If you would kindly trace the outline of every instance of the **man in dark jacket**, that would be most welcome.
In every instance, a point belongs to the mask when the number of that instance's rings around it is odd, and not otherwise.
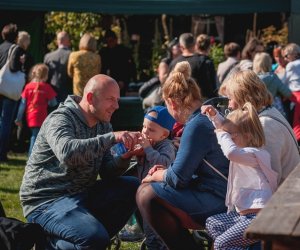
[[[49,68],[49,75],[48,79],[49,83],[53,86],[57,94],[57,98],[58,102],[62,102],[66,99],[69,94],[72,94],[72,79],[68,76],[67,72],[67,68],[69,56],[71,52],[70,47],[70,39],[68,33],[64,31],[57,33],[57,42],[58,48],[54,51],[46,54],[44,58],[44,62]]]

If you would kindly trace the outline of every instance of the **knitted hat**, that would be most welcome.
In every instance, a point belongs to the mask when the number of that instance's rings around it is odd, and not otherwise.
[[[150,108],[145,116],[147,119],[156,123],[162,127],[170,131],[172,131],[175,120],[169,113],[166,107],[162,106],[155,106],[151,108]],[[151,112],[155,112],[157,114],[154,118],[154,116],[147,115]]]

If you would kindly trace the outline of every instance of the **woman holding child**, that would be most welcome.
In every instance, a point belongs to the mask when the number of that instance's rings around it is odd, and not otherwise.
[[[221,175],[227,176],[228,172],[228,161],[223,154],[216,138],[213,125],[206,116],[200,113],[201,99],[200,91],[196,83],[191,77],[191,70],[188,62],[182,62],[177,64],[163,86],[162,91],[165,102],[169,112],[177,121],[185,125],[180,145],[175,161],[167,169],[161,165],[155,165],[144,179],[137,193],[137,203],[142,216],[160,237],[169,249],[189,249],[191,250],[200,248],[196,244],[187,228],[198,228],[204,225],[207,217],[226,211],[225,202],[227,183]],[[219,172],[214,171],[207,163],[207,162],[214,166]]]
[[[222,89],[224,94],[229,98],[229,108],[232,110],[241,109],[246,102],[250,102],[257,111],[261,123],[263,128],[266,140],[265,148],[271,154],[271,164],[272,168],[278,175],[278,186],[282,183],[288,175],[296,166],[300,161],[297,141],[291,127],[288,122],[276,108],[272,106],[273,100],[271,93],[267,90],[266,86],[253,71],[249,70],[241,71],[232,74],[226,81]]]

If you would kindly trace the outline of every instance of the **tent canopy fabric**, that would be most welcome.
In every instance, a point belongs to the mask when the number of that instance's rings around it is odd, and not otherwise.
[[[94,12],[109,14],[175,14],[229,14],[263,12],[290,12],[291,0],[83,0],[25,0],[0,0],[0,9],[5,10],[20,10],[43,11],[61,11],[84,12]]]

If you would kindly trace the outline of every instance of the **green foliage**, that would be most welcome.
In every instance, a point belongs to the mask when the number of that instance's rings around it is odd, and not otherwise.
[[[213,44],[210,49],[210,53],[209,55],[212,59],[214,63],[215,69],[217,69],[217,68],[219,64],[219,63],[223,62],[225,57],[224,54],[223,48],[221,44]]]
[[[149,71],[149,75],[156,75],[158,66],[165,52],[164,46],[162,41],[161,34],[159,30],[159,23],[157,18],[155,21],[155,32],[153,41],[152,54],[151,63],[152,67]]]
[[[85,13],[63,12],[50,12],[45,15],[45,32],[50,35],[51,42],[47,45],[49,50],[53,50],[57,48],[55,41],[56,37],[56,33],[63,30],[69,33],[72,43],[73,49],[77,51],[78,47],[79,41],[81,37],[85,32],[89,32],[93,34],[97,40],[102,36],[102,30],[99,25],[101,20],[101,15],[92,13]]]
[[[287,23],[285,23],[282,28],[278,30],[272,25],[264,29],[262,29],[261,39],[263,42],[265,46],[270,42],[274,42],[274,41],[278,42],[278,44],[282,45],[286,45],[288,42],[288,28]]]

